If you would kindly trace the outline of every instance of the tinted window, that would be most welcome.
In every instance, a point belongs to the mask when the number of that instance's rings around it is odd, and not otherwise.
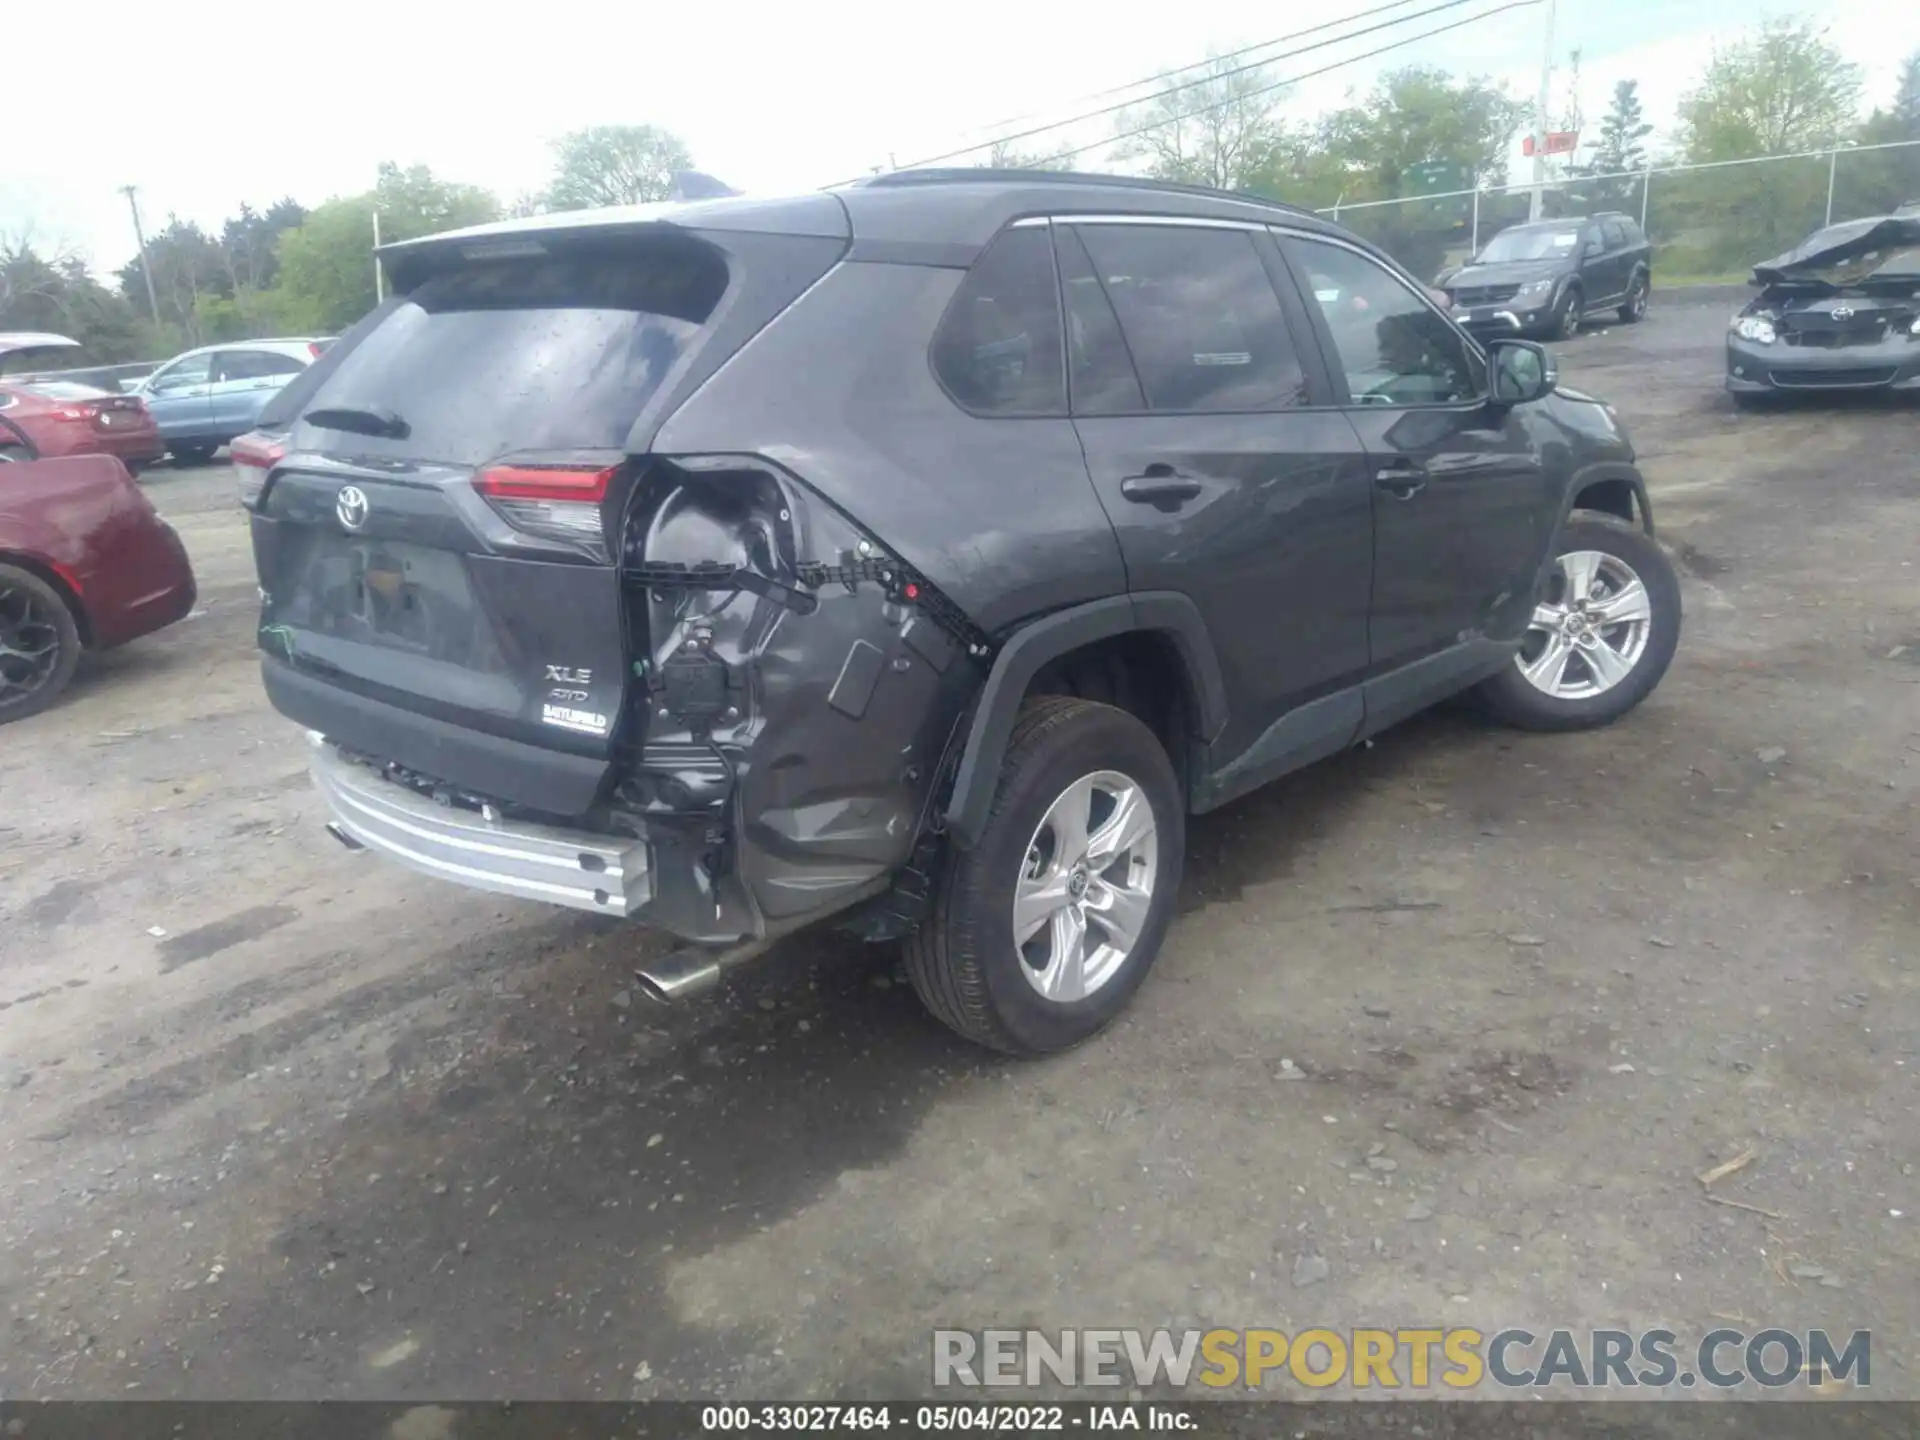
[[[302,414],[321,407],[393,410],[411,431],[405,440],[351,435],[354,451],[476,464],[516,450],[621,449],[640,410],[697,334],[727,286],[725,262],[707,246],[679,242],[566,251],[537,258],[471,262],[428,279],[392,308],[349,350],[315,390],[299,397]],[[339,432],[320,432],[301,443],[337,444]]]
[[[1626,244],[1635,246],[1645,243],[1645,236],[1637,223],[1630,219],[1622,219],[1620,223]]]
[[[1154,410],[1218,412],[1282,409],[1307,404],[1302,369],[1273,286],[1260,260],[1252,233],[1239,230],[1173,226],[1091,225],[1078,227],[1103,288],[1117,315],[1149,406]]]
[[[1602,221],[1601,230],[1607,250],[1618,250],[1624,248],[1628,242],[1624,226],[1617,220]]]
[[[1009,229],[989,245],[962,282],[934,339],[933,362],[937,374],[958,402],[970,411],[985,415],[1061,414],[1066,410],[1061,345],[1061,315],[1049,235],[1046,226]]]
[[[1066,302],[1071,399],[1074,412],[1085,415],[1132,413],[1146,409],[1141,386],[1114,312],[1083,244],[1073,227],[1057,227],[1055,238]]]
[[[1456,329],[1410,287],[1375,260],[1341,246],[1292,236],[1282,239],[1292,261],[1301,269],[1330,329],[1339,367],[1345,373],[1353,404],[1451,404],[1484,395],[1484,363]]]
[[[1479,254],[1477,262],[1489,264],[1551,259],[1564,259],[1574,254],[1580,241],[1581,229],[1577,225],[1546,228],[1518,227],[1504,231],[1494,237]]]

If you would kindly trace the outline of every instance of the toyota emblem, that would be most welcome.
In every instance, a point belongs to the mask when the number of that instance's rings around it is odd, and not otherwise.
[[[1852,318],[1856,312],[1854,308],[1848,305],[1843,304],[1833,306],[1829,313],[1833,319],[1843,321]]]
[[[357,531],[363,527],[368,517],[370,506],[365,493],[356,486],[348,485],[340,489],[336,498],[336,514],[342,527],[349,531]]]

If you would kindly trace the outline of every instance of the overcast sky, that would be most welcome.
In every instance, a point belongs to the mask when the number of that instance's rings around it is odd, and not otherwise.
[[[378,162],[425,163],[441,176],[486,185],[508,199],[545,183],[553,137],[586,124],[648,121],[684,136],[701,168],[752,192],[807,188],[939,154],[1019,115],[1055,118],[1083,96],[1380,3],[1361,0],[1309,7],[1245,0],[1151,7],[988,0],[928,9],[855,0],[802,6],[730,7],[556,0],[533,12],[413,0],[335,0],[324,6],[196,0],[183,8],[93,0],[80,29],[37,64],[10,66],[4,85],[12,139],[0,168],[0,235],[84,250],[102,270],[123,264],[134,248],[122,184],[136,184],[149,231],[173,213],[211,227],[246,201],[261,207],[286,194],[308,204],[370,187]],[[1662,124],[1713,48],[1770,15],[1810,14],[1866,71],[1869,102],[1889,99],[1897,60],[1920,44],[1920,5],[1910,0],[1833,0],[1815,7],[1760,0],[1558,0],[1555,54],[1583,49],[1581,97],[1592,134],[1617,78],[1638,77],[1651,121]],[[1544,7],[1534,4],[1300,84],[1287,106],[1303,119],[1366,86],[1382,67],[1418,62],[1495,77],[1527,99],[1538,89]],[[1503,2],[1488,0],[1272,66],[1273,79],[1298,74]]]

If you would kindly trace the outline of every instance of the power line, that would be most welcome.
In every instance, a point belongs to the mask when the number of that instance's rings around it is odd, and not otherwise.
[[[1508,3],[1352,57],[1264,86],[1228,100],[1192,110],[1173,120],[1156,121],[1059,154],[1050,159],[1066,160],[1145,134],[1181,119],[1222,109],[1254,96],[1285,88],[1293,84],[1322,75],[1355,63],[1400,49],[1417,42],[1510,11],[1539,5],[1543,0],[1510,0]]]
[[[1162,82],[1336,27],[1375,16],[1417,2],[1417,0],[1388,0],[1388,3],[1252,44],[1184,66],[1146,76],[1125,84],[1082,95],[1064,103],[1070,105],[1088,103],[1131,92],[1152,84]],[[1048,112],[1031,110],[978,127],[977,133],[989,135],[978,149],[1002,142],[1005,137],[992,136],[991,131],[1037,118]],[[1269,57],[1269,61],[1285,57]]]
[[[994,144],[1010,143],[1115,113],[1253,70],[1258,70],[1272,64],[1349,40],[1469,4],[1476,0],[1444,0],[1423,10],[1340,35],[1241,66],[1169,87],[1134,100],[1119,102],[1061,120],[997,138],[983,144],[972,145],[913,162],[902,168],[911,169],[929,166],[970,154]],[[1257,94],[1284,87],[1290,81],[1252,91],[1247,94]],[[1412,38],[1419,39],[1457,27],[1449,26]],[[1225,107],[1216,105],[1202,108],[1191,113],[1206,113],[1210,110]],[[1352,59],[1359,60],[1384,51],[1376,51]],[[1538,4],[1541,0],[1523,0],[1527,4]],[[1075,155],[1093,147],[1083,147],[1081,151],[1069,152]],[[1342,61],[1328,69],[1352,62]],[[1400,48],[1397,44],[1386,49]],[[1311,78],[1306,75],[1294,79]],[[1236,100],[1248,97],[1239,95]],[[1518,8],[1511,5],[1502,8]],[[1487,14],[1501,13],[1497,10]]]

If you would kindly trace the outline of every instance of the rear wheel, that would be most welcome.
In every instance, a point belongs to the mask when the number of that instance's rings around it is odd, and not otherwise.
[[[1619,312],[1622,323],[1636,323],[1643,318],[1647,310],[1650,293],[1650,279],[1645,273],[1637,273],[1631,282]]]
[[[77,625],[62,596],[40,577],[17,567],[0,565],[0,724],[34,715],[52,704],[70,681],[82,647]]]
[[[906,942],[907,970],[917,994],[936,1017],[969,1040],[1007,1053],[1031,1056],[1063,1050],[1096,1034],[1123,1010],[1153,964],[1172,916],[1183,860],[1185,810],[1168,756],[1150,729],[1122,709],[1074,698],[1040,697],[1026,702],[1011,738],[988,823],[973,850],[949,849],[941,870],[932,915]]]
[[[210,461],[218,447],[217,444],[197,443],[169,444],[169,454],[178,465],[197,465]]]
[[[1581,514],[1565,525],[1547,593],[1537,606],[1515,661],[1479,687],[1481,696],[1498,717],[1520,728],[1545,731],[1580,730],[1611,724],[1639,704],[1658,685],[1675,652],[1682,620],[1678,579],[1663,550],[1639,528],[1608,516]]]

